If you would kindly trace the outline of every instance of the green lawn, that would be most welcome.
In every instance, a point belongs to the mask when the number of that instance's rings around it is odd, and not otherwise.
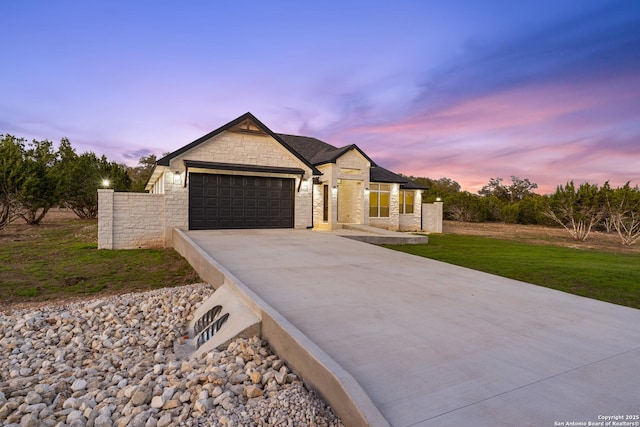
[[[14,241],[0,243],[0,306],[18,302],[26,302],[68,299],[70,297],[89,295],[106,295],[194,283],[200,279],[185,259],[171,249],[119,250],[97,250],[97,222],[74,219],[57,221],[51,225],[30,227]]]
[[[388,248],[461,266],[567,292],[600,300],[640,309],[640,255],[576,249],[554,246],[525,244],[516,242],[476,236],[448,234],[449,235],[430,235],[428,245],[384,245]]]

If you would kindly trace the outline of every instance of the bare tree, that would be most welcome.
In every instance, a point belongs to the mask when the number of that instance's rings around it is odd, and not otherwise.
[[[629,246],[640,239],[640,191],[637,187],[631,187],[629,181],[623,187],[611,190],[607,182],[604,187],[608,190],[606,193],[608,216],[621,241],[622,245]]]
[[[593,227],[600,221],[604,214],[605,210],[601,200],[601,193],[596,184],[592,185],[588,183],[582,183],[577,191],[572,180],[564,186],[558,186],[556,191],[550,198],[549,203],[544,212],[544,214],[565,228],[575,240],[583,241],[587,239]]]

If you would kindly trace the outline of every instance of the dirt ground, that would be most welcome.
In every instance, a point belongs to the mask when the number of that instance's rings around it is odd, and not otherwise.
[[[552,227],[496,223],[473,223],[449,221],[444,221],[443,228],[444,234],[456,234],[484,236],[533,244],[548,244],[581,249],[600,250],[622,253],[629,253],[640,254],[640,243],[627,247],[621,245],[618,236],[614,233],[592,232],[586,242],[580,242],[573,239],[566,230],[560,227]],[[77,217],[71,211],[63,209],[56,209],[48,213],[41,225],[37,226],[28,226],[20,218],[0,231],[0,245],[7,242],[20,241],[37,241],[45,230],[72,228],[65,224],[71,221],[76,221]],[[11,309],[24,308],[33,308],[43,305],[51,304],[52,302],[22,301],[9,304]],[[95,222],[88,220],[86,230],[94,229],[86,234],[83,229],[80,234],[88,240],[95,240],[89,236],[95,232]],[[85,299],[89,297],[71,297],[65,296],[66,302]],[[75,231],[79,232],[76,226]]]
[[[598,231],[592,231],[587,240],[583,242],[573,239],[563,227],[551,227],[536,225],[527,225],[496,223],[475,223],[451,221],[443,221],[443,233],[484,236],[508,240],[520,241],[525,243],[554,245],[582,249],[591,249],[625,253],[640,253],[640,244],[636,244],[629,247],[621,244],[618,236],[615,232],[611,233],[606,233]]]
[[[17,218],[11,223],[0,230],[0,245],[4,242],[23,241],[28,241],[35,240],[41,236],[42,232],[46,230],[59,229],[65,226],[60,221],[75,220],[79,218],[73,212],[67,209],[56,209],[49,210],[40,225],[35,226],[26,224],[21,218]],[[92,223],[87,222],[88,226]]]
[[[72,211],[65,209],[54,209],[49,211],[40,225],[28,225],[19,217],[0,231],[0,247],[9,246],[14,242],[33,242],[34,246],[42,244],[45,234],[54,230],[57,235],[73,235],[75,242],[97,243],[97,220],[80,220]],[[128,292],[137,292],[157,288],[157,284],[146,286],[142,280],[132,283],[128,282],[127,286],[117,283],[95,293],[76,295],[68,292],[65,287],[76,285],[72,280],[88,278],[84,277],[71,277],[62,284],[60,293],[42,292],[36,296],[28,295],[12,295],[11,290],[16,285],[11,283],[11,269],[7,272],[3,272],[1,259],[0,261],[0,308],[0,312],[9,311],[17,309],[32,309],[52,304],[67,303],[115,295]],[[169,286],[175,286],[176,277],[183,277],[177,271],[181,271],[181,264],[186,264],[181,258],[177,260],[171,256],[170,264],[164,266]],[[200,281],[194,271],[193,275],[184,276],[189,283]],[[51,257],[55,257],[55,245],[52,253],[50,242],[46,252],[49,262]],[[151,267],[147,266],[146,271],[151,272]]]
[[[548,244],[583,249],[597,249],[616,252],[635,253],[640,253],[640,242],[628,247],[622,246],[616,233],[606,233],[594,230],[585,242],[580,242],[573,239],[567,231],[560,227],[551,227],[535,225],[527,225],[496,223],[476,223],[452,221],[443,221],[443,233],[484,236],[525,242],[537,244]],[[73,220],[78,218],[74,213],[66,209],[52,209],[46,216],[41,225],[37,226],[27,225],[19,218],[0,231],[0,243],[12,241],[23,241],[36,240],[44,230],[62,227],[61,220]]]

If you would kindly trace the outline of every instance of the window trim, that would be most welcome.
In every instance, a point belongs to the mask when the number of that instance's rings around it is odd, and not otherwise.
[[[415,211],[415,202],[416,192],[413,190],[400,190],[399,199],[399,214],[404,215],[413,215]],[[411,212],[407,212],[406,207],[407,207],[406,198],[407,193],[412,193],[412,203],[409,205],[412,207]]]
[[[379,183],[370,183],[369,200],[369,218],[390,218],[391,194],[391,184]],[[387,194],[388,205],[384,206],[381,205],[381,194]],[[382,217],[381,213],[381,208],[387,208],[387,215]],[[375,207],[377,211],[376,214],[378,215],[371,215],[372,211],[370,210]],[[372,200],[376,200],[378,205],[374,206],[371,205]],[[387,186],[389,190],[382,189],[382,186]]]

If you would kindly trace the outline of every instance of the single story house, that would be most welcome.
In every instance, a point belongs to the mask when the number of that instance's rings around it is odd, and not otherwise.
[[[188,195],[188,229],[298,228],[335,229],[346,223],[365,224],[393,230],[419,230],[421,226],[421,186],[412,181],[379,166],[355,144],[338,148],[315,138],[274,133],[251,113],[247,113],[160,159],[145,189],[152,193],[183,192]]]
[[[247,113],[158,160],[146,187],[148,193],[115,193],[111,190],[99,190],[99,248],[171,247],[172,229],[178,227],[192,230],[217,229],[291,228],[328,230],[342,228],[343,224],[363,224],[391,230],[408,231],[420,230],[422,218],[421,186],[407,178],[379,166],[355,144],[337,147],[315,138],[274,133],[251,113]]]

